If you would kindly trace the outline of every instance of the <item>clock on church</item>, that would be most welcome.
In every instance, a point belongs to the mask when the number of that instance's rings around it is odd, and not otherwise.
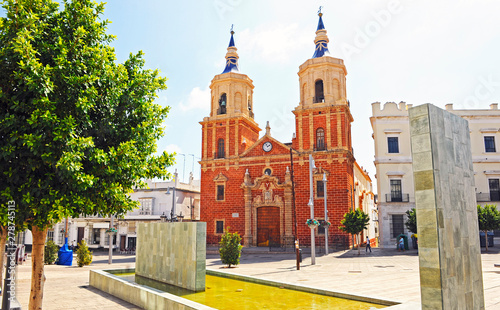
[[[265,152],[267,152],[271,151],[273,147],[272,143],[268,141],[269,142],[265,142],[262,147]]]

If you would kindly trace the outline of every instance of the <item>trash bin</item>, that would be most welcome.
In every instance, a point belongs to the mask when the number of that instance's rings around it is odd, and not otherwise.
[[[404,248],[405,250],[409,250],[408,239],[408,238],[405,234],[402,234],[398,235],[396,245],[398,250],[399,248],[399,240],[402,236],[403,237],[404,243]]]
[[[494,232],[489,232],[487,233],[488,237],[488,247],[494,247]],[[482,247],[486,247],[485,240],[485,235],[483,231],[480,231],[480,246]]]

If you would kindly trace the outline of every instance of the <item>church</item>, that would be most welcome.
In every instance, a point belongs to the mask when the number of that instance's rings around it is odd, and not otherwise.
[[[370,200],[373,208],[373,194],[369,177],[355,162],[351,142],[351,123],[353,119],[346,93],[346,68],[342,60],[331,56],[328,50],[328,37],[322,18],[321,12],[316,33],[314,55],[299,66],[300,103],[292,112],[295,117],[295,131],[292,141],[284,143],[273,138],[268,122],[263,136],[259,137],[261,129],[254,119],[253,104],[253,81],[238,69],[238,55],[232,31],[226,57],[226,65],[223,72],[215,76],[211,82],[211,113],[201,121],[202,131],[200,220],[207,223],[207,243],[216,244],[226,228],[241,235],[245,246],[292,245],[297,238],[301,245],[311,245],[311,230],[305,223],[311,216],[312,206],[316,220],[323,224],[314,230],[318,236],[315,242],[321,244],[326,230],[330,244],[340,240],[349,240],[350,236],[338,229],[344,214],[356,207],[364,208]],[[313,197],[311,206],[310,191],[310,154],[316,167],[312,170]],[[355,171],[369,181],[369,186],[363,187],[355,178]],[[331,224],[328,229],[325,220],[325,195],[327,195],[327,219]]]

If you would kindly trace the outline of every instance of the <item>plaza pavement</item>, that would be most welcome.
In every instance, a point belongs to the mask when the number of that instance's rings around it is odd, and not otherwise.
[[[207,269],[211,269],[296,284],[401,302],[414,306],[420,304],[420,295],[418,269],[418,258],[416,250],[398,252],[394,249],[385,249],[373,248],[373,252],[367,254],[362,250],[358,257],[357,250],[337,251],[331,254],[316,256],[316,265],[311,265],[310,255],[305,252],[301,270],[296,271],[295,254],[271,253],[264,249],[245,250],[237,267],[233,268],[225,268],[221,263],[218,254],[207,254]],[[90,269],[128,268],[135,266],[135,257],[130,255],[114,255],[113,264],[109,266],[106,253],[95,253],[94,262],[87,267],[49,265],[45,267],[46,279],[44,293],[43,309],[56,310],[119,309],[140,309],[133,305],[88,286]],[[496,247],[482,253],[483,278],[486,310],[500,309],[500,269],[493,266],[500,263],[500,243]],[[17,297],[23,309],[27,309],[29,295],[31,271],[30,260],[17,268]]]

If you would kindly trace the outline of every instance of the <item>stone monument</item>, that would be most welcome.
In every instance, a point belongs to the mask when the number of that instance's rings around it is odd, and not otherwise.
[[[206,222],[178,222],[176,223],[142,223],[138,224],[136,258],[136,275],[195,291],[205,291],[206,261]]]
[[[422,309],[484,309],[484,300],[478,222],[468,121],[429,104],[410,108],[409,113],[417,219],[419,250],[419,261]]]

